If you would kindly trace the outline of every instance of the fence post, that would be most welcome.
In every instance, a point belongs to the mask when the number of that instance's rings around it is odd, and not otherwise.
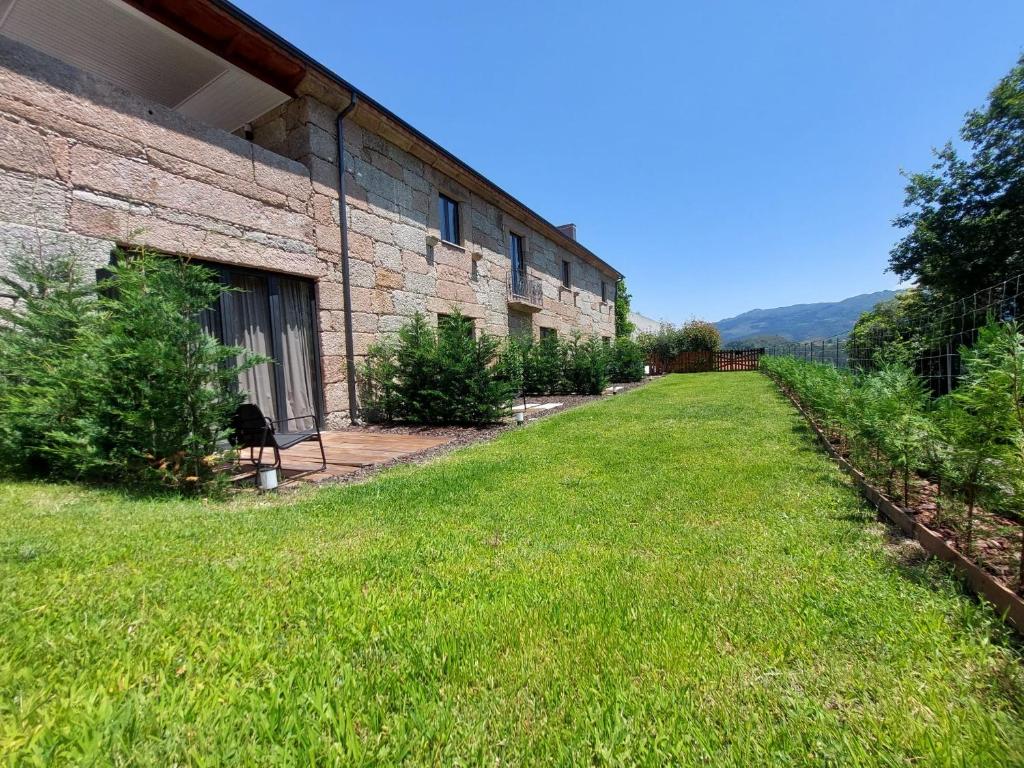
[[[947,394],[952,391],[953,387],[952,372],[952,359],[951,346],[950,342],[947,342],[946,359],[947,388],[946,392]]]

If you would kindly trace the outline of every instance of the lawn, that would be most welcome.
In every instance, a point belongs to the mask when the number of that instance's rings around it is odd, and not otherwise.
[[[757,373],[669,376],[639,390],[551,418],[421,467],[400,467],[361,485],[221,502],[141,499],[65,486],[5,484],[0,493],[0,763],[79,764],[663,764],[1009,765],[1024,762],[1024,677],[1019,648],[988,609],[965,596],[942,567],[908,558],[815,445],[790,405]]]

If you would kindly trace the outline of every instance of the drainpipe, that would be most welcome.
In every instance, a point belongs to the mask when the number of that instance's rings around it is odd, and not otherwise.
[[[341,240],[341,261],[343,284],[344,318],[344,327],[346,351],[346,361],[350,422],[354,425],[358,423],[358,407],[351,298],[348,231],[344,159],[345,146],[344,142],[343,121],[357,107],[358,97],[353,91],[350,103],[338,114],[337,121],[338,179],[340,232]]]

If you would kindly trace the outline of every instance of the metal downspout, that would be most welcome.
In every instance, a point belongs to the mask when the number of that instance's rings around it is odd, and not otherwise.
[[[341,261],[343,285],[345,350],[346,361],[350,422],[354,425],[358,423],[358,406],[351,297],[347,210],[345,184],[345,174],[344,159],[345,153],[343,121],[357,106],[358,96],[352,92],[351,101],[337,116],[338,181],[339,203],[339,221],[341,240]]]

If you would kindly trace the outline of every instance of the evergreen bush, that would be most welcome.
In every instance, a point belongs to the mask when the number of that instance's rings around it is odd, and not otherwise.
[[[403,421],[434,425],[451,424],[480,426],[498,421],[521,386],[521,366],[514,356],[503,353],[500,342],[484,332],[474,337],[472,321],[456,311],[445,318],[436,331],[419,312],[400,329],[396,343],[382,342],[371,347],[362,369],[362,407],[365,418],[376,421]]]
[[[211,270],[176,259],[142,252],[118,255],[109,279],[98,286],[89,285],[75,257],[20,256],[12,261],[14,278],[5,281],[16,302],[0,316],[0,439],[4,471],[14,474],[169,487],[186,492],[204,490],[216,483],[215,467],[223,457],[221,450],[230,417],[242,397],[235,389],[239,371],[260,361],[240,349],[225,346],[205,332],[199,320],[201,313],[215,304],[224,289]]]
[[[608,350],[608,375],[611,381],[616,383],[637,382],[643,379],[645,371],[646,357],[639,343],[628,337],[617,337]]]
[[[574,333],[566,345],[565,354],[566,365],[564,378],[566,386],[565,394],[572,393],[584,395],[600,395],[608,384],[608,353],[604,344],[593,337],[585,339],[578,333]]]

